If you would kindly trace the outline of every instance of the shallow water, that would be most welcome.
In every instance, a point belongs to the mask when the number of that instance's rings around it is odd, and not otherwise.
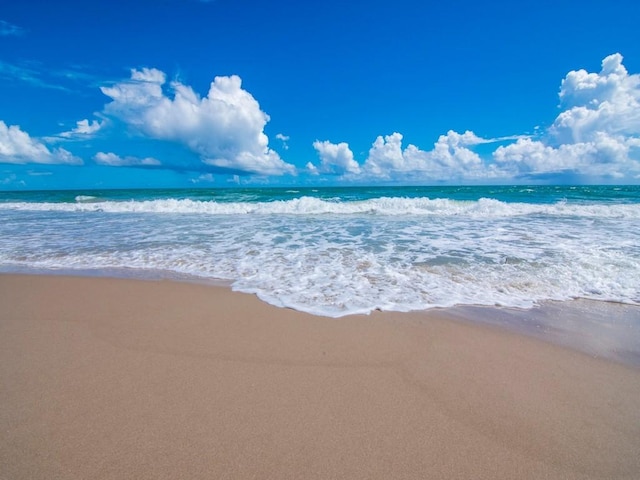
[[[133,276],[171,276],[229,282],[235,290],[254,293],[270,304],[333,317],[382,310],[404,311],[470,305],[530,308],[543,302],[583,298],[636,305],[640,303],[640,187],[544,187],[432,187],[190,190],[150,190],[90,192],[14,192],[0,194],[0,270],[37,270],[128,271]]]
[[[444,316],[467,321],[485,323],[528,335],[547,341],[581,351],[595,357],[603,358],[629,365],[640,366],[640,306],[607,302],[578,299],[561,302],[546,302],[529,309],[522,309],[470,306],[459,306],[441,311]]]

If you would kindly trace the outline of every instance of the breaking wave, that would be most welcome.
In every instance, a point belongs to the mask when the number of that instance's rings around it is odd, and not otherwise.
[[[98,198],[90,196],[76,196],[76,203],[32,202],[14,202],[0,203],[1,210],[79,212],[134,213],[230,215],[364,215],[368,214],[389,216],[400,215],[435,216],[508,217],[528,215],[577,216],[611,218],[640,218],[640,204],[585,204],[561,202],[549,204],[511,203],[488,198],[482,198],[476,201],[465,201],[445,199],[385,197],[358,201],[335,201],[310,197],[304,197],[281,201],[259,202],[231,202],[199,201],[187,199],[170,199],[139,201],[102,201]]]

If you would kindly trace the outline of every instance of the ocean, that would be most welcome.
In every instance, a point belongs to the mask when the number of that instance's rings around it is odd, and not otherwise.
[[[271,304],[329,317],[369,313],[375,310],[405,311],[462,306],[494,306],[530,309],[546,302],[580,299],[640,306],[640,186],[475,186],[461,187],[230,188],[219,189],[0,192],[0,272],[72,273],[222,282],[239,291],[251,293]]]

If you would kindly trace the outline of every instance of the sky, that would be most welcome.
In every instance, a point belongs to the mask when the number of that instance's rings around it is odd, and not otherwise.
[[[640,4],[637,0],[504,2],[338,1],[174,0],[2,1],[0,9],[0,190],[135,188],[321,185],[640,184]]]

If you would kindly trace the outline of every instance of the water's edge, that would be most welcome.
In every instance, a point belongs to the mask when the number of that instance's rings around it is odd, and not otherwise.
[[[633,367],[640,367],[640,306],[588,299],[575,299],[564,301],[547,301],[528,309],[523,309],[495,306],[461,305],[445,308],[434,308],[420,311],[427,315],[437,313],[438,317],[470,323],[481,323],[531,337],[600,358]],[[39,275],[125,279],[148,281],[167,281],[205,285],[233,289],[232,282],[210,278],[198,277],[166,271],[131,269],[37,269],[0,267],[0,275]],[[327,321],[339,321],[348,317],[337,318],[326,317]]]
[[[543,302],[529,309],[464,305],[440,310],[444,317],[471,322],[479,322],[540,339],[558,345],[582,352],[593,357],[606,359],[630,366],[640,367],[640,306],[604,301],[578,298],[564,301],[549,301]]]

